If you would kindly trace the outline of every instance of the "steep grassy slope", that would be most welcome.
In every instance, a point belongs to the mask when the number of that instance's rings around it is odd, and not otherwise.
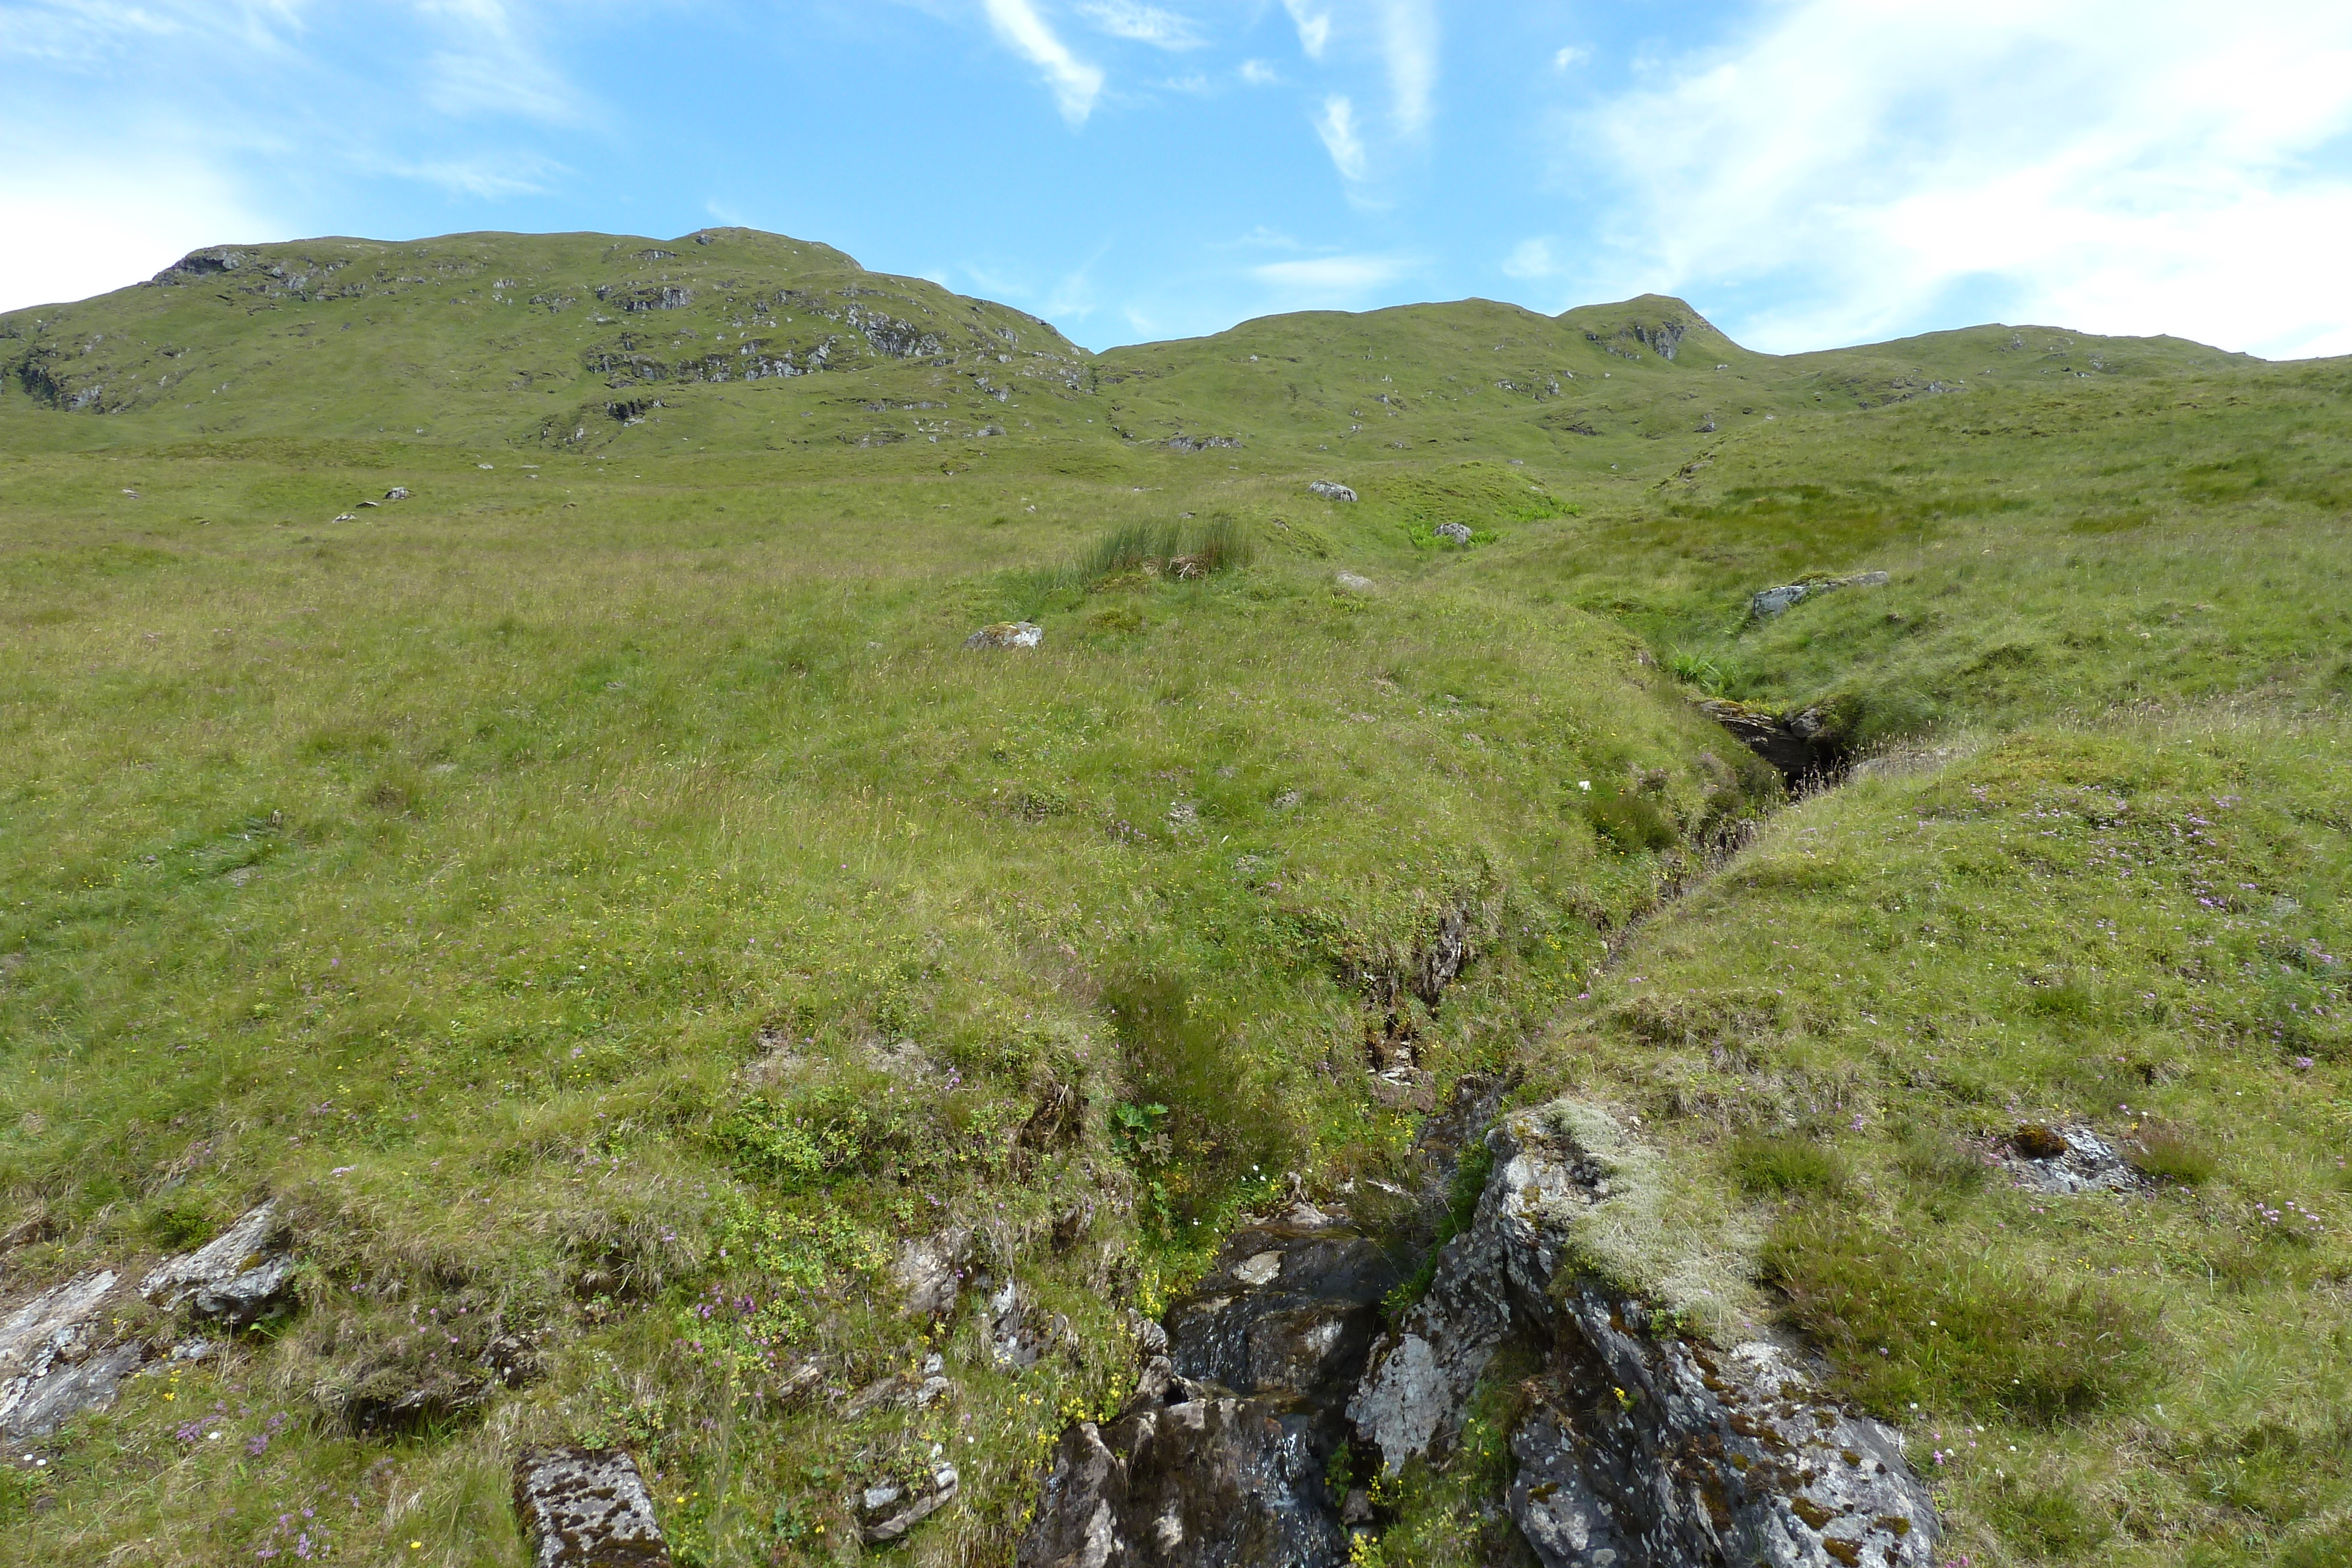
[[[237,267],[0,322],[0,1040],[5,1294],[189,1246],[267,1194],[292,1206],[309,1265],[299,1306],[212,1358],[140,1378],[0,1478],[0,1562],[247,1563],[299,1542],[357,1562],[518,1563],[504,1465],[531,1437],[612,1438],[635,1449],[685,1562],[737,1564],[854,1555],[848,1490],[952,1446],[964,1491],[899,1551],[919,1563],[1006,1561],[1043,1439],[1125,1392],[1128,1306],[1157,1311],[1246,1205],[1395,1174],[1414,1115],[1373,1062],[1522,1069],[1529,1097],[1572,1084],[1639,1114],[1750,1262],[1742,1311],[1811,1334],[1856,1397],[1906,1426],[1973,1563],[2333,1563],[2352,1516],[2347,1058],[2347,370],[2007,327],[1785,360],[1739,350],[1678,302],[1652,298],[1546,318],[1484,302],[1252,322],[1213,339],[1086,355],[1041,325],[793,240],[715,230],[709,245],[572,236],[237,247]],[[904,1240],[970,1227],[973,1270],[1015,1279],[1076,1340],[1019,1376],[991,1364],[978,1315],[900,1317],[888,1261]],[[1361,1550],[1396,1563],[1514,1561],[1491,1499],[1507,1456],[1474,1439],[1449,1471],[1409,1475]],[[1794,804],[1689,703],[1702,694],[1822,712],[1883,758],[1848,788]],[[2128,1199],[2031,1197],[1983,1164],[2024,1121],[2158,1136],[2163,1183]],[[944,1405],[845,1412],[848,1396],[940,1351],[956,1388]],[[1750,622],[1750,590],[1873,568],[1892,578]],[[1412,984],[1432,939],[1458,916],[1475,956],[1433,1005]],[[1045,628],[1034,653],[965,652],[973,627],[1020,615]],[[517,1388],[480,1358],[507,1332],[536,1336]],[[1706,882],[1707,853],[1775,810],[1756,849]],[[1213,539],[1239,547],[1224,570],[1176,576]]]

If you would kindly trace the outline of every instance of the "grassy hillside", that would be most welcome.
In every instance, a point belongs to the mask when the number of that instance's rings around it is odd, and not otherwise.
[[[231,1563],[309,1545],[356,1562],[519,1564],[505,1465],[523,1440],[609,1438],[635,1449],[684,1562],[730,1565],[856,1555],[848,1491],[952,1447],[963,1492],[896,1551],[919,1563],[1007,1562],[1052,1434],[1126,1392],[1129,1307],[1158,1312],[1250,1204],[1400,1176],[1420,1104],[1469,1068],[1518,1069],[1528,1099],[1576,1086],[1640,1116],[1751,1282],[1731,1311],[1810,1335],[1856,1399],[1905,1427],[1971,1563],[2333,1563],[2352,1547],[2351,1122],[2347,369],[2005,326],[1790,359],[1750,353],[1658,297],[1546,317],[1485,302],[1256,320],[1210,339],[1087,355],[1042,324],[797,241],[724,229],[678,241],[505,235],[230,247],[121,296],[0,319],[0,1299],[188,1248],[268,1195],[290,1207],[307,1266],[297,1307],[37,1442],[0,1483],[0,1562]],[[993,1365],[971,1304],[938,1323],[900,1314],[889,1261],[904,1242],[956,1228],[1070,1334],[1024,1374]],[[1382,1519],[1389,1563],[1513,1562],[1489,1502],[1504,1454],[1472,1441],[1448,1471],[1410,1473]],[[1821,718],[1872,758],[1853,783],[1799,802],[1692,705],[1714,695]],[[2131,1196],[2040,1197],[1990,1165],[2022,1123],[2089,1124],[2152,1173]],[[852,1396],[940,1351],[955,1388],[942,1404],[849,1409]],[[1750,620],[1754,589],[1875,569],[1891,577]],[[1419,995],[1416,966],[1451,920],[1474,955],[1450,988]],[[1036,651],[966,651],[975,627],[1024,617],[1045,628]],[[510,1387],[482,1359],[508,1333],[533,1347]]]

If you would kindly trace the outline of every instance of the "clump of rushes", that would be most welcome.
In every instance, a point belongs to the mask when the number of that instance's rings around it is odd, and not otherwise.
[[[1784,1292],[1797,1322],[1830,1351],[1857,1398],[1897,1419],[1911,1406],[1993,1413],[2044,1422],[2082,1415],[2135,1392],[2155,1374],[2160,1359],[2154,1325],[2138,1307],[2091,1283],[2065,1284],[1988,1262],[1985,1251],[1949,1235],[1899,1236],[1855,1216],[1810,1208],[1788,1216],[1776,1228],[1764,1250],[1767,1276]]]
[[[1729,1154],[1733,1175],[1746,1192],[1761,1196],[1783,1196],[1830,1193],[1843,1188],[1848,1176],[1844,1161],[1834,1147],[1801,1137],[1746,1134],[1734,1141]]]
[[[2214,1175],[2218,1161],[2210,1149],[2190,1131],[2169,1122],[2147,1121],[2125,1145],[2123,1152],[2127,1162],[2143,1176],[2189,1186],[2201,1185]]]

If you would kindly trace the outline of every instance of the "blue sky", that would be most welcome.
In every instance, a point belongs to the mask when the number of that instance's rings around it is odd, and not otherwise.
[[[1549,310],[1651,290],[1682,295],[1750,347],[1791,352],[1996,319],[2127,333],[2167,331],[2278,358],[2352,350],[2352,4],[2265,0],[2223,7],[2167,0],[1978,0],[1965,6],[1884,0],[1580,4],[1540,0],[781,0],[769,4],[506,0],[0,0],[0,87],[8,152],[0,178],[0,309],[79,297],[135,281],[199,245],[342,233],[399,239],[467,229],[585,229],[672,236],[717,222],[749,225],[835,244],[874,268],[920,275],[1045,315],[1088,347],[1210,331],[1267,311],[1486,296]]]

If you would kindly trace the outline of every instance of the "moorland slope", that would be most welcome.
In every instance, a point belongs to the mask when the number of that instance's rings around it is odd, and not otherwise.
[[[1586,1261],[1701,1344],[1765,1334],[1814,1356],[1836,1399],[1895,1428],[1943,1515],[1942,1556],[1979,1563],[2334,1564],[2352,1552],[2352,367],[2007,325],[1790,358],[1740,350],[1685,303],[1654,296],[1548,317],[1486,301],[1264,319],[1202,340],[1087,353],[1038,320],[783,237],[719,229],[678,239],[496,235],[213,247],[121,294],[0,317],[0,1305],[109,1277],[66,1349],[0,1367],[0,1563],[521,1562],[509,1468],[530,1441],[626,1448],[680,1562],[1012,1562],[1065,1429],[1129,1398],[1140,1322],[1185,1300],[1236,1226],[1303,1197],[1350,1217],[1398,1269],[1378,1326],[1404,1323],[1478,1192],[1475,1155],[1432,1211],[1423,1116],[1466,1083],[1604,1110],[1657,1174],[1654,1204]],[[1528,1563],[1511,1438],[1568,1393],[1518,1351],[1497,1356],[1450,1452],[1381,1477],[1365,1453],[1315,1460],[1364,1494],[1356,1562]],[[132,1287],[267,1200],[295,1267],[235,1330]],[[1708,716],[1707,700],[1808,727],[1850,770],[1796,792]],[[894,1544],[859,1545],[869,1488],[925,1496],[951,1455],[954,1494]],[[2116,1154],[2103,1186],[2048,1191],[2036,1132],[2080,1131]],[[119,1386],[53,1426],[27,1401],[71,1370],[114,1366]],[[1762,618],[1754,591],[1882,572]],[[1038,648],[967,651],[976,627],[1036,623]]]

